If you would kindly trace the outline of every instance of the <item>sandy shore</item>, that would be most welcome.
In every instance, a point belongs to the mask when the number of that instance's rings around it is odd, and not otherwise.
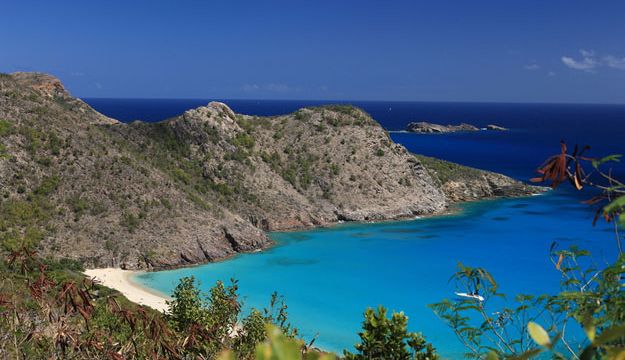
[[[169,298],[155,292],[149,290],[135,283],[131,280],[131,276],[136,275],[136,271],[123,270],[118,268],[102,268],[100,269],[87,269],[84,273],[89,277],[93,278],[103,285],[114,289],[122,293],[129,300],[136,303],[150,307],[161,312],[165,312],[168,307],[166,302]]]

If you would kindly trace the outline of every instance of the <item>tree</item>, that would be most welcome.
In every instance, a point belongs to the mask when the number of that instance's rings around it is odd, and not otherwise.
[[[407,331],[408,318],[401,312],[399,313],[393,312],[390,318],[387,317],[387,310],[380,305],[376,311],[370,308],[366,310],[363,325],[363,331],[359,333],[361,343],[354,345],[358,353],[354,354],[348,351],[344,351],[345,359],[352,360],[384,359],[393,360],[407,360],[411,359],[426,360],[438,359],[436,352],[432,345],[426,342],[421,334]]]
[[[182,277],[179,283],[174,290],[172,296],[172,301],[166,303],[169,307],[169,319],[172,327],[178,331],[185,331],[194,324],[203,324],[207,318],[207,312],[205,306],[205,302],[201,299],[199,290],[196,286],[195,279],[192,275],[191,277]]]

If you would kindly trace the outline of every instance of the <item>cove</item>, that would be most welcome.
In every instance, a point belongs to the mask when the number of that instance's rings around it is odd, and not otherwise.
[[[354,347],[366,307],[382,306],[408,314],[410,330],[422,332],[444,357],[457,358],[465,351],[452,332],[426,305],[446,298],[454,299],[454,284],[448,281],[459,262],[471,266],[483,266],[491,272],[509,298],[522,293],[553,293],[558,292],[560,277],[548,258],[550,244],[556,240],[560,249],[575,245],[592,251],[594,262],[614,261],[616,250],[610,227],[602,222],[592,227],[593,210],[579,203],[578,197],[570,193],[557,191],[534,197],[493,200],[464,204],[456,214],[405,221],[377,223],[346,223],[327,228],[305,231],[270,234],[277,246],[262,252],[239,255],[226,261],[189,268],[138,274],[133,280],[151,289],[170,294],[180,278],[193,275],[201,282],[202,289],[206,291],[218,280],[238,279],[245,309],[262,308],[268,305],[271,294],[274,290],[285,297],[290,319],[307,341],[317,335],[316,346],[337,352]]]

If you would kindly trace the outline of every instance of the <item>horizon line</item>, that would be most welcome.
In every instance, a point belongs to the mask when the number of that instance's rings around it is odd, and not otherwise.
[[[524,102],[518,101],[475,101],[453,100],[378,100],[368,99],[364,100],[350,99],[352,100],[342,99],[335,100],[327,99],[274,99],[252,98],[230,98],[208,97],[112,97],[76,96],[77,98],[82,99],[117,100],[180,100],[225,101],[273,101],[296,102],[315,102],[319,103],[328,102],[343,104],[362,102],[369,102],[382,103],[386,102],[395,103],[446,103],[469,104],[490,104],[513,105],[592,105],[615,106],[625,106],[625,103],[580,102],[571,102],[563,101],[557,102],[535,101],[528,101]]]

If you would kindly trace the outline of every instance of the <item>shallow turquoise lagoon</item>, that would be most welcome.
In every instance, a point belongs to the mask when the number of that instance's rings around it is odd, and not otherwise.
[[[364,309],[381,304],[391,309],[402,310],[409,316],[410,329],[421,332],[447,357],[457,358],[464,351],[451,331],[432,313],[427,304],[453,297],[454,285],[448,282],[458,263],[488,268],[498,281],[503,291],[509,294],[546,292],[553,293],[558,289],[559,277],[548,258],[549,247],[554,240],[563,248],[573,244],[593,251],[594,262],[601,263],[615,259],[616,249],[610,227],[602,223],[592,226],[593,211],[569,193],[551,193],[546,195],[518,199],[487,201],[465,205],[458,214],[407,221],[366,224],[343,224],[330,228],[307,231],[271,234],[277,246],[263,252],[240,255],[227,261],[183,269],[142,274],[134,278],[137,282],[164,293],[170,293],[181,277],[193,275],[201,281],[203,289],[207,290],[218,280],[238,279],[246,308],[266,306],[274,290],[285,296],[291,320],[308,340],[319,333],[316,345],[329,350],[340,351],[345,348],[351,349],[357,340]]]

